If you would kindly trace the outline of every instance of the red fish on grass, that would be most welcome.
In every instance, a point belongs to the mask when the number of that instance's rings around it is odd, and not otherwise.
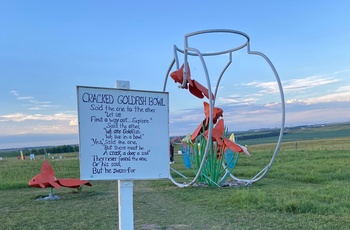
[[[40,188],[58,188],[65,187],[74,188],[78,188],[82,185],[91,186],[93,185],[88,181],[86,180],[74,179],[59,179],[55,177],[54,172],[49,162],[48,161],[44,161],[43,166],[42,164],[41,172],[32,178],[29,182],[29,186]]]

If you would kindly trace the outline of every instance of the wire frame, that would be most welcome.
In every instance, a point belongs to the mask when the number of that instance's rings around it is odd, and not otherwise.
[[[178,56],[179,53],[184,55],[184,75],[181,87],[184,89],[187,83],[188,67],[188,56],[196,56],[199,58],[206,77],[207,86],[209,97],[209,113],[210,113],[208,129],[208,138],[203,159],[195,176],[190,182],[185,184],[177,182],[170,174],[171,181],[176,185],[180,187],[186,187],[194,184],[199,177],[206,162],[205,162],[209,151],[213,127],[213,110],[218,89],[221,80],[225,72],[232,62],[232,53],[246,47],[248,55],[257,55],[264,59],[270,67],[275,77],[279,90],[281,102],[281,123],[279,137],[273,154],[268,164],[260,171],[256,175],[249,179],[235,177],[232,172],[226,171],[226,172],[230,177],[239,182],[246,185],[251,184],[260,180],[264,177],[271,168],[280,148],[283,137],[283,133],[285,125],[285,103],[283,89],[279,76],[274,66],[268,57],[264,54],[260,52],[250,50],[250,39],[248,35],[240,31],[227,29],[212,29],[210,30],[203,30],[186,34],[184,38],[184,50],[174,46],[174,57],[167,71],[163,88],[163,91],[166,91],[166,87],[169,75],[174,66],[179,69],[180,64]],[[205,34],[209,34],[212,33],[221,33],[232,34],[242,36],[246,39],[243,44],[230,49],[212,52],[205,52],[201,53],[198,49],[188,46],[188,41],[190,37]],[[229,56],[229,60],[221,72],[217,81],[214,94],[214,98],[212,98],[211,82],[207,67],[204,58],[206,56],[213,56],[222,55],[227,53]],[[171,170],[181,175],[181,174],[171,167],[170,168]]]

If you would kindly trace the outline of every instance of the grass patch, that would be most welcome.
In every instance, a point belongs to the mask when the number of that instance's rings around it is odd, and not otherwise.
[[[294,143],[284,143],[271,169],[265,178],[253,185],[235,188],[199,187],[178,188],[169,180],[134,181],[134,217],[135,229],[347,229],[350,224],[350,170],[348,166],[350,153],[347,140],[340,138],[305,141],[304,145],[310,149],[296,150]],[[0,163],[0,217],[1,229],[118,229],[118,192],[117,181],[92,181],[93,187],[84,187],[80,193],[75,189],[63,188],[53,190],[61,199],[54,201],[40,201],[35,198],[49,194],[49,189],[32,188],[27,185],[28,181],[40,171],[43,160],[21,161],[14,158],[6,157]],[[269,162],[274,148],[274,144],[262,144],[248,147],[253,157],[241,156],[233,174],[246,178],[253,176]],[[76,155],[64,155],[63,160],[49,160],[58,178],[74,177],[79,177],[79,162]],[[194,176],[193,170],[186,169],[180,155],[176,154],[174,167],[189,178]],[[328,144],[337,143],[336,147],[326,150],[317,147]],[[187,181],[180,176],[172,173],[177,179]]]

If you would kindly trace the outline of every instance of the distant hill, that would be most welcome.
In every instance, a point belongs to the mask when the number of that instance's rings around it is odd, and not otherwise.
[[[323,139],[327,139],[343,137],[350,137],[350,122],[345,122],[343,123],[320,124],[310,125],[306,125],[290,127],[286,127],[284,131],[283,142],[288,142],[306,140]],[[278,140],[280,129],[259,129],[257,130],[252,130],[244,132],[240,132],[235,134],[238,142],[241,144],[255,144],[276,142]]]
[[[283,142],[288,142],[304,140],[322,139],[326,139],[342,137],[350,137],[350,122],[345,122],[343,123],[317,124],[311,125],[304,125],[289,127],[285,127],[284,131]],[[248,145],[277,142],[280,134],[280,128],[262,128],[253,130],[241,131],[233,132],[235,136],[237,142],[244,145]],[[232,132],[229,132],[228,135],[229,136]],[[184,135],[179,138],[185,137]],[[171,137],[172,139],[176,137]]]
[[[42,155],[46,153],[60,153],[75,152],[79,151],[79,145],[75,144],[76,145],[69,145],[49,146],[42,146],[32,147],[18,148],[4,149],[0,149],[0,157],[18,156],[21,150],[27,156],[31,153]]]

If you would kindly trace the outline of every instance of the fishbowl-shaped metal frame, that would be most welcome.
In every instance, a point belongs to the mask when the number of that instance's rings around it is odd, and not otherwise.
[[[188,183],[179,183],[170,175],[171,182],[180,187],[184,187],[192,185],[196,182],[201,172],[206,160],[209,151],[213,127],[213,110],[218,89],[221,79],[225,72],[232,62],[232,53],[247,47],[247,53],[253,55],[257,55],[263,58],[269,65],[276,79],[280,93],[281,105],[281,124],[279,137],[274,152],[270,161],[264,168],[253,177],[249,179],[238,178],[228,171],[225,173],[229,173],[231,178],[245,185],[251,184],[260,180],[264,177],[271,168],[279,150],[282,141],[285,124],[285,103],[283,89],[279,76],[274,66],[268,57],[264,54],[260,52],[250,50],[250,39],[248,35],[240,31],[227,29],[213,29],[209,30],[203,30],[186,34],[184,40],[184,49],[181,49],[174,45],[174,57],[167,71],[163,88],[163,91],[166,91],[166,87],[169,75],[175,64],[177,70],[179,69],[181,63],[179,61],[178,54],[184,54],[184,60],[183,62],[184,66],[184,75],[182,84],[178,87],[185,88],[187,83],[187,76],[189,68],[188,65],[188,56],[197,56],[200,60],[205,74],[209,98],[210,112],[210,116],[208,130],[208,140],[205,149],[205,154],[195,177]],[[208,34],[211,33],[225,33],[243,36],[246,40],[245,44],[226,50],[214,52],[207,52],[201,53],[198,49],[188,46],[188,42],[189,38],[195,36],[203,34]],[[217,81],[214,94],[212,94],[212,90],[210,78],[204,58],[206,56],[226,55],[227,53],[229,56],[229,61],[223,69]],[[176,172],[181,175],[181,174],[171,167],[170,168],[171,170]],[[214,98],[211,96],[214,95]]]

